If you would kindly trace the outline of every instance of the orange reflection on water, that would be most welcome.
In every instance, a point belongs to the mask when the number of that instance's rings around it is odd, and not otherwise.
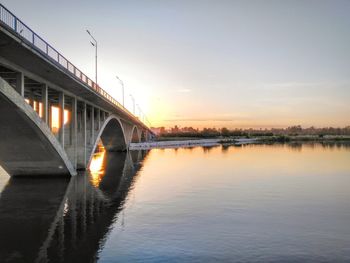
[[[310,187],[320,188],[327,178],[332,182],[333,174],[350,174],[350,146],[329,146],[318,144],[304,144],[300,145],[282,144],[274,145],[260,145],[201,147],[172,149],[153,149],[148,156],[147,162],[143,167],[142,174],[135,183],[139,198],[152,201],[157,200],[169,200],[185,195],[194,195],[209,188],[212,194],[221,196],[225,190],[230,188],[238,190],[245,185],[251,185],[247,192],[253,196],[261,190],[262,184],[271,184],[272,188],[281,189],[286,192],[291,192],[297,183],[293,180],[314,180]],[[336,180],[337,187],[341,187],[344,182]],[[316,176],[319,180],[311,179]],[[258,193],[255,198],[259,198]],[[141,183],[142,187],[138,187]],[[193,192],[195,188],[197,192]]]
[[[104,175],[105,171],[105,164],[104,159],[105,155],[105,151],[104,147],[99,147],[99,152],[94,154],[89,166],[90,173],[91,175],[90,180],[93,186],[98,187]]]

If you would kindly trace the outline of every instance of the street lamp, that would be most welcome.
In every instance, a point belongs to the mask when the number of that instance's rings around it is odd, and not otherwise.
[[[124,84],[122,80],[117,76],[116,77],[119,81],[121,83],[122,89],[122,104],[124,108]]]
[[[92,35],[89,30],[86,30],[86,31],[90,36],[92,38],[93,42],[91,40],[90,43],[93,44],[91,45],[95,47],[95,83],[97,86],[97,42],[96,40]]]
[[[133,102],[133,113],[135,116],[135,101],[134,97],[130,94],[129,94]]]

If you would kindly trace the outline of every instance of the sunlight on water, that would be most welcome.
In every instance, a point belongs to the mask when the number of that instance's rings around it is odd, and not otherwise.
[[[315,262],[323,261],[330,262],[335,258],[350,260],[350,231],[348,227],[350,220],[350,193],[348,189],[350,184],[350,148],[341,146],[303,145],[262,145],[202,147],[178,149],[154,149],[150,153],[142,171],[137,180],[123,211],[124,225],[123,230],[116,223],[100,256],[101,262],[109,262],[117,259],[124,262],[141,260],[146,262],[163,261],[197,261],[283,262],[287,260],[294,262],[310,261]]]
[[[350,262],[350,190],[350,145],[342,144],[288,144],[200,147],[172,149],[154,149],[150,151],[104,152],[95,154],[90,166],[90,171],[70,178],[12,178],[0,175],[0,262],[76,262],[76,258],[83,262],[291,262]]]
[[[91,175],[90,178],[91,183],[96,187],[98,187],[105,173],[105,150],[103,147],[99,147],[99,148],[98,152],[94,154],[90,163],[89,167],[90,175]]]

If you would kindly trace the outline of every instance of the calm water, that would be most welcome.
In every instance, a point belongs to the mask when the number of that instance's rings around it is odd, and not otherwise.
[[[44,178],[40,179],[10,178],[0,171],[0,230],[0,262],[211,262],[350,262],[350,147],[345,145],[333,145],[306,144],[302,145],[253,145],[238,147],[201,147],[182,149],[156,149],[149,151],[133,151],[129,153],[97,155],[92,166],[92,173],[70,178]]]

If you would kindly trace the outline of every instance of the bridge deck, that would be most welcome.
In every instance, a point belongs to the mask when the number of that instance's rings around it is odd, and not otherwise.
[[[145,124],[125,108],[110,95],[85,75],[68,60],[8,10],[4,6],[0,4],[0,63],[5,64],[11,67],[15,65],[21,67],[21,69],[46,80],[59,87],[64,87],[65,91],[80,97],[104,109],[117,114],[124,119],[137,124],[146,129],[150,129]]]

